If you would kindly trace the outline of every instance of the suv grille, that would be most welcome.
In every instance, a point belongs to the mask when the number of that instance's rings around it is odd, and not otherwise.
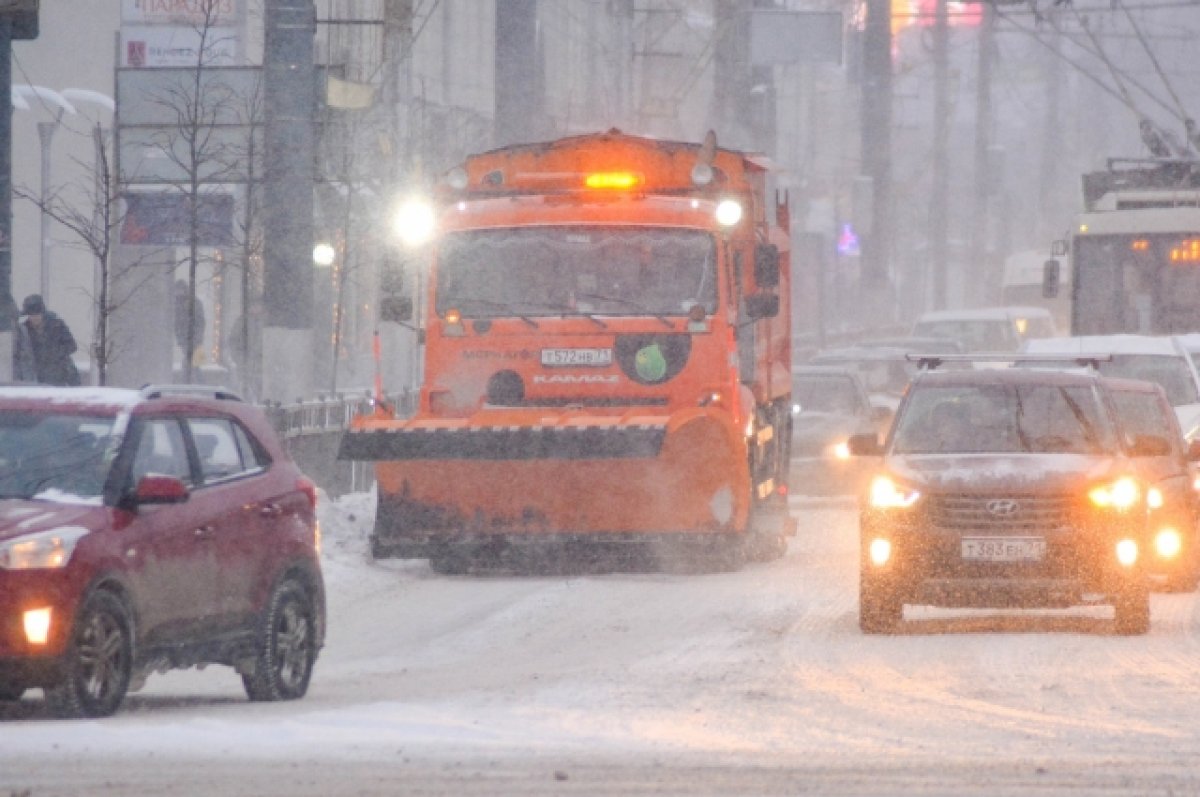
[[[957,529],[1016,531],[1023,530],[1048,530],[1069,526],[1071,500],[1068,496],[994,495],[932,495],[929,510],[932,523],[940,528]]]

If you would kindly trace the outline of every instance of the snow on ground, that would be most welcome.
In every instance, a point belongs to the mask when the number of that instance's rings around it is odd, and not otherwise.
[[[1200,794],[1199,602],[1194,594],[1153,596],[1153,631],[1144,639],[1113,636],[1107,609],[996,613],[912,610],[901,635],[867,638],[857,630],[857,521],[851,503],[793,500],[800,527],[784,560],[725,574],[616,573],[578,576],[436,576],[423,561],[370,561],[366,542],[375,509],[371,494],[321,502],[324,563],[331,627],[308,697],[292,704],[250,704],[233,672],[220,668],[153,676],[116,717],[91,723],[46,720],[35,693],[0,719],[0,795],[141,794],[786,794]]]

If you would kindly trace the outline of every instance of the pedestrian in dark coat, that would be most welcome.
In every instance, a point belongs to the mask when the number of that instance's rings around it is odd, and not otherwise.
[[[44,384],[67,386],[80,385],[80,375],[70,355],[76,351],[77,345],[66,323],[56,314],[47,310],[41,295],[34,294],[25,298],[21,312],[27,317],[22,323],[28,335],[33,354],[37,382]]]

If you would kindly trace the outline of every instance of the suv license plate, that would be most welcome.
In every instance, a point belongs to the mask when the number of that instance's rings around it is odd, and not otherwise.
[[[541,365],[546,366],[607,366],[612,364],[612,349],[604,348],[552,348],[541,350]]]
[[[976,537],[962,539],[961,548],[962,559],[970,561],[1005,562],[1039,561],[1044,558],[1047,546],[1045,540],[1039,537]]]

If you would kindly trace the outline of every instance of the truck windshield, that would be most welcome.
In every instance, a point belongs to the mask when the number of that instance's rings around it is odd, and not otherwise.
[[[1171,334],[1200,330],[1200,234],[1121,234],[1078,236],[1074,242],[1073,264],[1075,283],[1072,333],[1076,335],[1126,333],[1149,334]]]
[[[697,303],[710,313],[717,309],[716,252],[714,238],[705,231],[638,227],[539,227],[524,229],[478,230],[447,235],[437,250],[436,307],[439,313],[455,307],[466,317],[548,316],[644,316],[683,315]]]

